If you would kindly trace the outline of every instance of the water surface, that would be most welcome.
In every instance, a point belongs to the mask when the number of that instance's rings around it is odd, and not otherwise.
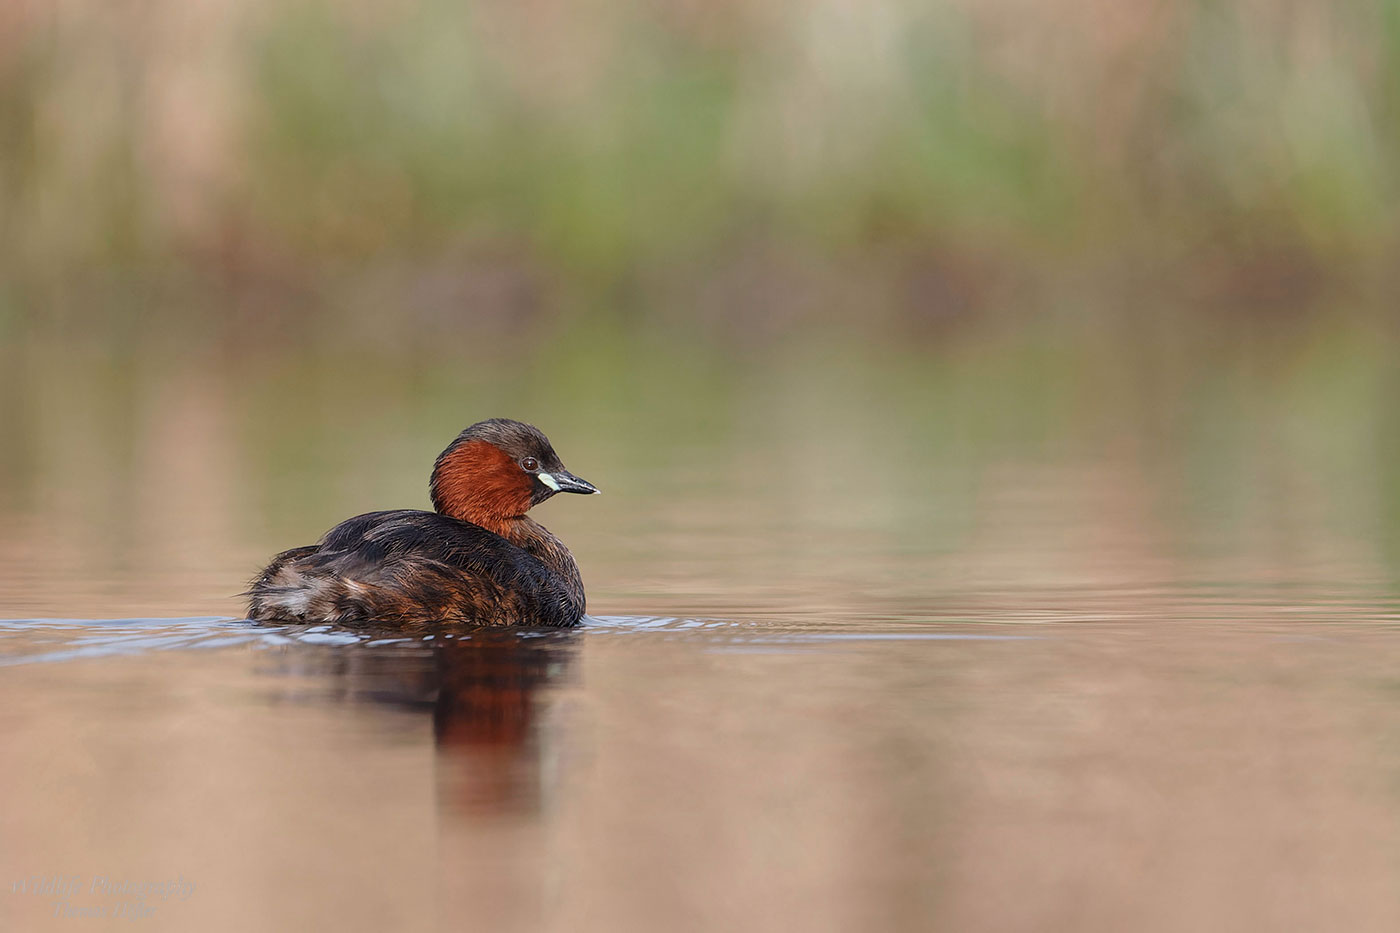
[[[1359,382],[1303,396],[1271,372],[1195,394],[1194,382],[1130,394],[1069,380],[1035,385],[1016,360],[950,373],[893,356],[870,366],[823,354],[736,371],[623,359],[607,374],[616,394],[600,402],[596,369],[563,367],[502,383],[460,369],[235,365],[188,356],[140,366],[41,355],[14,369],[0,486],[0,929],[319,929],[662,930],[1391,930],[1400,923],[1400,708],[1394,515],[1384,406]],[[250,625],[236,596],[264,559],[361,510],[422,506],[430,460],[467,420],[497,413],[533,419],[548,431],[569,467],[603,487],[603,497],[560,497],[537,511],[580,560],[593,616],[575,632],[412,632]]]
[[[1000,609],[964,610],[960,619],[846,624],[603,616],[572,632],[503,631],[431,635],[259,626],[228,618],[9,621],[0,625],[0,724],[7,748],[0,867],[13,884],[34,876],[80,878],[85,888],[66,898],[13,890],[3,901],[9,929],[42,929],[58,910],[128,910],[142,898],[91,890],[95,878],[193,883],[188,897],[145,895],[149,929],[346,928],[620,929],[713,928],[916,929],[928,924],[995,929],[1383,928],[1400,919],[1396,818],[1400,811],[1400,685],[1388,660],[1395,608],[1295,594],[1287,604],[1239,604],[1246,621],[1222,621],[1223,600],[1182,599],[1211,609],[1152,626],[1135,619],[1002,621]]]

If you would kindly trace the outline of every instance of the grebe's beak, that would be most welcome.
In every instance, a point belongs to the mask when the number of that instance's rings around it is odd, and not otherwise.
[[[558,470],[553,472],[541,472],[536,475],[541,482],[556,492],[584,494],[596,494],[600,491],[590,483],[570,473],[566,470]]]

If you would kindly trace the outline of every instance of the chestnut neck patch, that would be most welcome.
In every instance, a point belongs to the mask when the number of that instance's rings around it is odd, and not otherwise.
[[[471,440],[449,449],[435,463],[430,485],[433,506],[439,513],[478,525],[502,536],[507,536],[514,518],[524,515],[532,503],[532,480],[507,453],[489,442],[482,440]]]

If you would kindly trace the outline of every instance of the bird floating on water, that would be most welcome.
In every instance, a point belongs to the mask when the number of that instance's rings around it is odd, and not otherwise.
[[[282,551],[257,577],[249,591],[249,619],[272,622],[402,624],[424,622],[565,627],[575,625],[585,613],[585,597],[579,569],[565,544],[524,513],[557,493],[595,494],[599,489],[566,470],[546,436],[534,426],[507,419],[491,419],[469,426],[436,458],[429,488],[435,511],[399,510],[372,512],[346,520],[329,531],[318,544]]]

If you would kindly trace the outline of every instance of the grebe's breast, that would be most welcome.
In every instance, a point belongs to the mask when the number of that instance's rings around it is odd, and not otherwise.
[[[410,510],[372,512],[349,519],[332,529],[317,546],[294,549],[277,556],[250,589],[250,618],[268,621],[386,622],[444,621],[491,625],[573,626],[583,614],[582,588],[573,562],[565,547],[532,521],[528,524],[544,536],[523,540],[524,548],[480,526],[432,512]]]

